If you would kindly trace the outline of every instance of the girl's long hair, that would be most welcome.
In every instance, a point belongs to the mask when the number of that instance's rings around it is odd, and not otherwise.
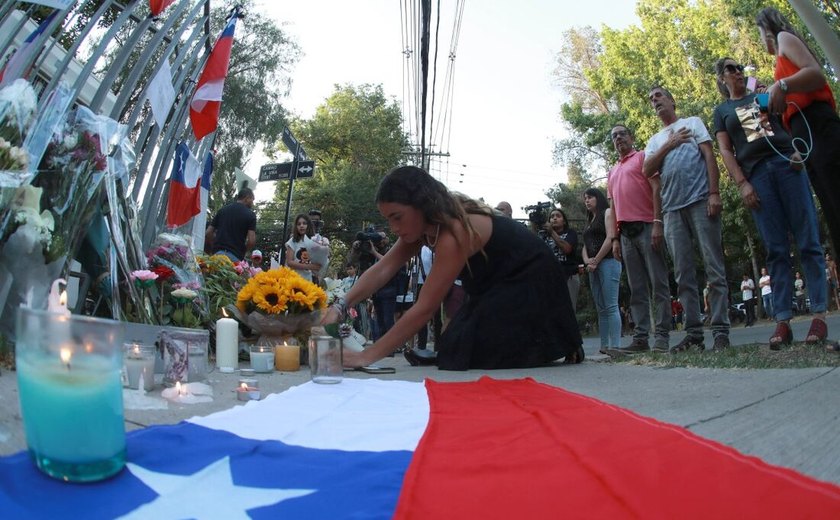
[[[761,10],[756,16],[755,23],[760,27],[773,36],[776,41],[778,46],[778,34],[781,32],[787,32],[797,37],[814,57],[818,64],[822,64],[822,61],[805,40],[793,27],[787,19],[776,9],[771,7],[768,7]]]
[[[450,192],[445,186],[422,169],[415,166],[400,166],[389,171],[379,184],[375,199],[376,203],[397,203],[412,207],[420,211],[426,221],[431,224],[437,224],[452,233],[461,248],[468,252],[470,246],[481,238],[466,216],[470,214],[493,215],[492,209],[483,203],[469,198],[459,193]],[[452,222],[457,222],[467,233],[470,241],[469,245],[460,244],[454,231]]]
[[[296,216],[294,220],[293,231],[292,237],[294,242],[298,242],[302,241],[304,236],[310,237],[310,238],[314,235],[314,231],[313,226],[311,220],[308,215],[304,213],[301,213]],[[307,223],[307,229],[305,234],[299,234],[297,227],[298,222],[302,217]]]
[[[594,212],[588,212],[587,219],[590,224],[596,217],[603,221],[605,212],[609,205],[604,193],[599,188],[587,188],[584,193],[587,195],[596,199],[596,206]]]

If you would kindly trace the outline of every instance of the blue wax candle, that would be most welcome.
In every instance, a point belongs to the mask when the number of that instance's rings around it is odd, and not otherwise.
[[[122,389],[119,367],[110,359],[104,356],[79,352],[63,362],[58,356],[41,353],[18,357],[17,368],[19,391],[24,427],[29,448],[38,465],[49,474],[67,480],[93,480],[107,476],[122,467],[125,451],[125,434],[123,416]],[[92,473],[84,469],[85,465],[93,467]],[[76,467],[81,467],[77,474],[73,472]]]

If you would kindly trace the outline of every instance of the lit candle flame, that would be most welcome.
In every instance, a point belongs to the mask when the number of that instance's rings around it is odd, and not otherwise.
[[[69,347],[64,347],[60,349],[60,358],[63,364],[65,364],[69,371],[70,365],[70,360],[72,356],[72,351]]]
[[[245,382],[241,383],[241,389],[243,390],[247,390],[248,388],[247,383],[243,383]]]
[[[228,314],[224,308],[222,308],[221,311],[224,318],[229,318]]]
[[[67,299],[68,299],[66,290],[62,290],[59,297],[59,305],[62,307],[67,307]]]
[[[177,395],[182,395],[182,390],[181,383],[177,381],[175,387]]]

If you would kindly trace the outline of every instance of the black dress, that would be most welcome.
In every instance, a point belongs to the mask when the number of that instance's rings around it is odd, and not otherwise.
[[[542,366],[576,352],[583,343],[567,290],[557,290],[565,287],[566,278],[562,268],[544,242],[522,225],[506,217],[492,216],[492,235],[483,250],[470,257],[460,276],[468,299],[452,320],[436,346],[438,368],[448,370],[522,368]]]

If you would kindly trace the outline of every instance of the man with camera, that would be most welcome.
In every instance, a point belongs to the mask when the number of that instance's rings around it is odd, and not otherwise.
[[[389,240],[386,234],[382,231],[377,232],[370,226],[366,231],[357,233],[356,240],[352,243],[351,256],[351,262],[359,265],[360,274],[382,259],[389,248]],[[394,324],[399,281],[399,272],[393,278],[379,289],[372,297],[376,319],[376,337],[372,338],[374,341],[388,332]]]
[[[619,226],[619,237],[613,238],[613,256],[624,262],[630,290],[630,312],[635,325],[632,342],[625,348],[617,349],[617,353],[628,354],[649,351],[649,336],[651,332],[651,298],[654,302],[654,352],[667,353],[669,349],[670,310],[668,272],[663,241],[663,223],[661,218],[660,197],[661,182],[658,175],[647,178],[643,171],[645,153],[635,150],[633,133],[625,125],[616,125],[611,129],[610,138],[619,156],[619,160],[608,173],[608,195]]]

